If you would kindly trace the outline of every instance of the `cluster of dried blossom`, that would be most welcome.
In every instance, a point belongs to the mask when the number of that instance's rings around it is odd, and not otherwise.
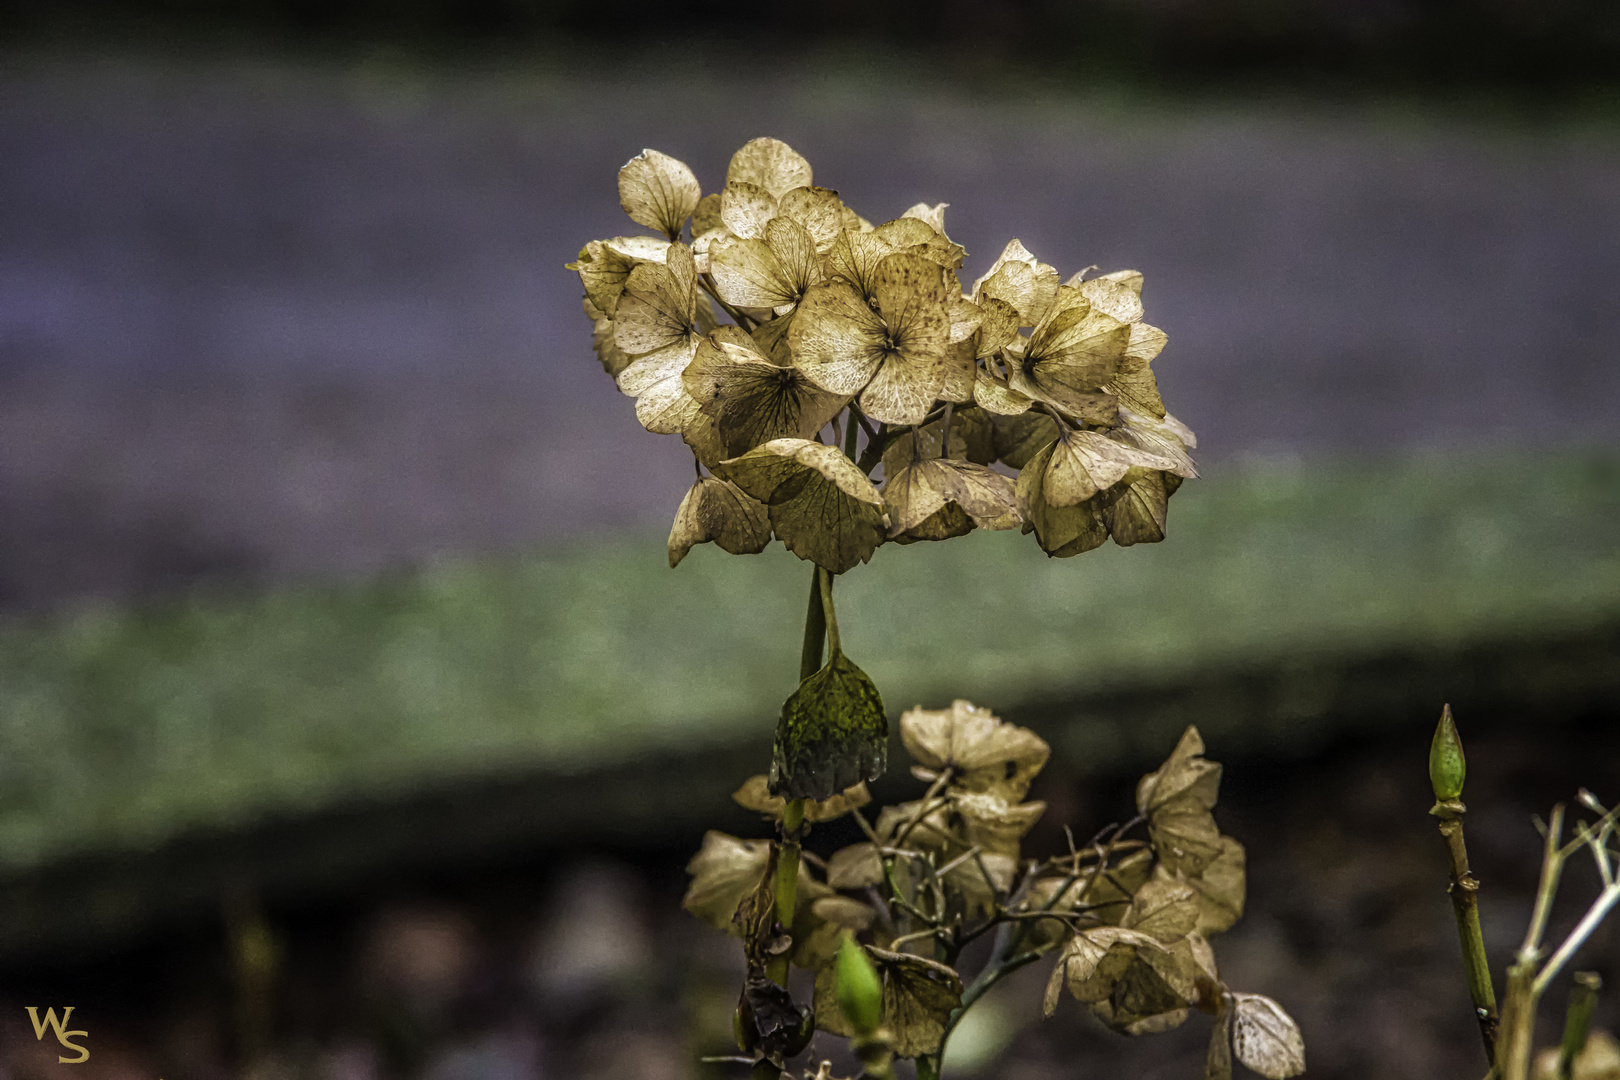
[[[1151,366],[1167,335],[1143,321],[1142,274],[1130,270],[1065,280],[1016,241],[966,290],[957,276],[966,254],[944,231],[944,204],[919,206],[876,226],[843,203],[835,190],[813,186],[810,163],[778,139],[760,138],[736,151],[721,191],[704,195],[691,168],[649,149],[619,171],[620,202],[633,222],[662,234],[592,240],[570,266],[582,279],[598,357],[650,432],[681,435],[702,468],[676,515],[668,547],[672,566],[703,541],[737,554],[759,552],[775,537],[797,554],[836,574],[868,560],[881,543],[947,539],[977,528],[1031,530],[1049,555],[1070,557],[1111,538],[1121,546],[1164,539],[1168,499],[1194,471],[1192,432],[1166,412]]]
[[[901,717],[900,732],[917,777],[931,785],[922,799],[884,807],[864,829],[871,839],[839,849],[822,865],[799,865],[799,905],[786,940],[747,942],[746,936],[769,923],[749,918],[750,899],[768,892],[774,861],[772,843],[711,832],[688,868],[693,877],[684,906],[713,926],[745,938],[746,949],[788,948],[793,964],[816,973],[813,1020],[824,1032],[853,1034],[835,1002],[834,959],[846,935],[861,941],[883,979],[883,1025],[896,1055],[915,1058],[939,1052],[965,989],[955,961],[964,945],[999,925],[1013,930],[1006,960],[1024,962],[1055,954],[1045,1003],[1050,1016],[1065,990],[1115,1030],[1140,1035],[1175,1029],[1196,1010],[1215,1015],[1208,1057],[1209,1078],[1231,1077],[1233,1057],[1265,1077],[1283,1078],[1304,1070],[1300,1031],[1280,1005],[1265,996],[1234,991],[1221,978],[1209,938],[1230,928],[1243,913],[1246,857],[1242,844],[1221,832],[1213,818],[1222,767],[1203,758],[1203,742],[1191,727],[1159,770],[1142,777],[1136,792],[1138,839],[1124,830],[1045,861],[1023,857],[1022,840],[1045,811],[1045,803],[1026,800],[1030,784],[1048,760],[1049,747],[1037,736],[961,699],[945,710],[912,709]],[[808,821],[862,813],[870,797],[863,784],[807,808]],[[779,822],[785,805],[758,775],[733,796],[740,805]]]

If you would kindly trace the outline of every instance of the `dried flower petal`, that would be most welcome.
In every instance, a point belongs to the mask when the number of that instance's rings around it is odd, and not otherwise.
[[[660,230],[672,241],[680,237],[686,221],[696,209],[701,196],[701,189],[692,170],[680,161],[648,148],[621,168],[618,180],[621,205],[631,219],[641,225]]]
[[[710,476],[699,478],[683,499],[675,517],[668,543],[670,566],[677,566],[694,545],[711,541],[731,554],[757,554],[767,546],[771,538],[767,508],[725,480]]]

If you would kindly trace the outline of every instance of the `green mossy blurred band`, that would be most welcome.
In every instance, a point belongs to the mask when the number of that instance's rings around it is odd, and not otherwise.
[[[880,694],[872,680],[840,651],[834,651],[827,665],[802,682],[784,704],[776,731],[770,775],[770,794],[792,799],[806,798],[821,801],[860,782],[878,779],[886,768],[888,725]]]
[[[1429,774],[1436,798],[1440,803],[1460,798],[1466,775],[1466,761],[1457,730],[1448,704],[1444,708],[1431,744],[1429,759]]]

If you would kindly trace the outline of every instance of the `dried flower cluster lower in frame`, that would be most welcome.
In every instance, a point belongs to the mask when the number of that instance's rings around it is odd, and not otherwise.
[[[741,939],[750,957],[785,952],[793,964],[814,973],[813,1023],[823,1031],[853,1037],[861,1034],[837,1003],[838,954],[846,937],[862,943],[880,980],[881,1035],[891,1054],[938,1066],[938,1056],[962,1012],[1005,975],[1045,957],[1055,957],[1045,1000],[1049,1016],[1059,1008],[1065,990],[1111,1028],[1136,1036],[1180,1027],[1195,1009],[1214,1016],[1207,1077],[1231,1077],[1233,1057],[1266,1078],[1286,1078],[1304,1070],[1304,1047],[1298,1028],[1276,1001],[1232,990],[1221,979],[1209,938],[1233,926],[1245,905],[1245,854],[1241,843],[1220,833],[1213,817],[1221,766],[1205,759],[1199,733],[1190,727],[1168,760],[1139,783],[1135,817],[1054,858],[1028,858],[1021,844],[1046,807],[1026,800],[1029,785],[1048,759],[1048,746],[1038,737],[960,699],[947,710],[911,709],[901,718],[901,738],[927,788],[921,798],[866,815],[870,799],[863,784],[805,809],[808,821],[854,814],[868,840],[847,846],[815,866],[798,862],[796,913],[786,927],[761,918],[779,848],[711,831],[691,865],[687,910]],[[764,777],[754,777],[734,795],[743,807],[780,822],[786,803],[769,795]],[[970,945],[991,936],[996,944],[976,978],[965,979],[956,966]],[[744,1049],[771,1051],[765,1035],[745,1032]]]

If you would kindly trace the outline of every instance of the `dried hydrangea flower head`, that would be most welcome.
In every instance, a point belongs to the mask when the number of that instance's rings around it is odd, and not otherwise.
[[[692,169],[670,156],[648,149],[619,170],[620,203],[633,222],[656,233],[591,241],[569,267],[580,274],[597,354],[650,432],[680,435],[694,452],[700,477],[678,511],[669,546],[672,566],[696,544],[712,541],[731,553],[758,552],[772,537],[835,575],[866,561],[882,543],[946,539],[977,529],[1023,528],[1052,556],[1072,556],[1112,539],[1121,546],[1164,539],[1168,499],[1194,470],[1192,432],[1166,413],[1151,366],[1167,335],[1143,321],[1142,275],[1134,269],[1066,279],[1014,239],[968,290],[957,277],[967,253],[945,233],[945,204],[920,204],[877,226],[844,204],[835,190],[814,186],[811,165],[783,141],[760,137],[736,151],[720,190],[704,195]]]

